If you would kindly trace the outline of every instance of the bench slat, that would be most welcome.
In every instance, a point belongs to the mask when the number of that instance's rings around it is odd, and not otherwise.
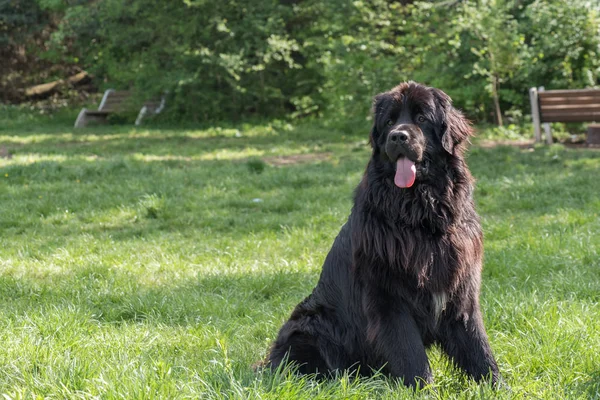
[[[553,97],[572,97],[591,96],[595,97],[600,95],[600,89],[584,89],[580,90],[555,90],[543,91],[539,92],[540,99],[548,98]]]
[[[546,114],[550,113],[563,111],[567,113],[571,111],[593,111],[600,110],[600,102],[589,104],[564,104],[546,105],[541,107],[542,114]]]
[[[596,97],[587,96],[585,97],[577,97],[569,98],[561,97],[541,99],[540,103],[540,107],[544,108],[545,107],[554,105],[571,104],[575,105],[582,104],[580,105],[593,104],[600,104],[600,96]]]
[[[121,104],[129,100],[129,98],[112,98],[108,97],[105,103],[106,104]]]
[[[106,101],[122,101],[127,99],[131,97],[132,96],[126,95],[128,96],[122,96],[112,95],[112,94],[107,97]]]
[[[101,111],[95,110],[86,110],[86,114],[89,115],[108,115],[109,113],[109,111],[104,111],[106,110]]]
[[[578,115],[594,115],[600,113],[600,108],[598,108],[594,110],[585,110],[577,111],[569,110],[567,111],[563,110],[559,110],[551,112],[548,112],[542,115],[542,119],[545,120],[552,117],[553,118],[561,116]]]
[[[595,112],[591,112],[577,113],[572,112],[565,114],[559,114],[543,115],[541,119],[543,123],[544,122],[585,122],[600,121],[600,111]]]
[[[107,99],[101,111],[118,112],[123,111],[127,109],[127,104],[127,100],[129,99],[120,100],[112,99],[114,100],[108,99]]]
[[[114,91],[109,94],[109,97],[127,97],[131,96],[131,92],[129,91]]]
[[[127,99],[132,96],[126,95],[128,96],[114,96],[110,95],[107,99],[107,101],[110,100],[115,100],[120,101],[126,99]]]
[[[104,105],[105,107],[111,105],[119,105],[127,103],[129,99],[128,98],[118,99],[112,99],[108,98]]]
[[[596,94],[598,95],[593,94],[574,96],[566,96],[562,95],[558,96],[549,96],[541,98],[540,97],[541,103],[557,102],[572,101],[570,100],[577,101],[591,101],[595,100],[596,101],[600,100],[600,93]]]
[[[122,111],[123,107],[122,105],[131,97],[131,91],[121,91],[109,90],[105,96],[99,108],[100,111],[109,113]]]
[[[123,111],[125,108],[121,106],[121,103],[117,104],[109,104],[104,106],[101,111],[112,112],[119,111]]]
[[[540,122],[588,122],[596,120],[600,120],[600,90],[596,89],[583,89],[579,90],[559,90],[541,91],[538,93],[539,99]]]
[[[109,113],[122,112],[123,110],[123,108],[121,107],[106,107],[106,106],[100,111],[103,112]]]

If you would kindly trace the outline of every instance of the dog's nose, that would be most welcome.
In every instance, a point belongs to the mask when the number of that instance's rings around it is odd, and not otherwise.
[[[390,133],[389,141],[397,143],[403,143],[409,140],[409,136],[408,132],[404,131],[397,131]]]

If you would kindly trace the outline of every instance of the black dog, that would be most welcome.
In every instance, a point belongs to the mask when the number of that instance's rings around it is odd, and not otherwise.
[[[419,380],[430,383],[432,376],[425,348],[437,342],[457,365],[476,380],[489,377],[495,385],[500,377],[484,328],[479,302],[483,250],[481,228],[472,198],[473,179],[463,158],[464,149],[472,128],[459,111],[453,108],[450,98],[440,90],[408,82],[376,96],[374,107],[375,120],[370,137],[372,155],[363,178],[356,191],[352,212],[335,241],[325,261],[320,279],[312,294],[296,307],[288,321],[283,325],[266,361],[273,369],[283,362],[294,362],[301,373],[328,374],[342,369],[368,374],[374,369],[403,379],[405,384],[415,386]]]

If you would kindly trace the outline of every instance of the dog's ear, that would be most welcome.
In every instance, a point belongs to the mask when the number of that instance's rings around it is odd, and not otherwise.
[[[439,89],[433,89],[433,93],[435,98],[439,116],[441,116],[441,121],[442,131],[441,142],[444,149],[451,154],[458,155],[458,150],[462,151],[464,149],[460,145],[473,135],[474,132],[471,123],[465,118],[463,114],[452,106],[452,102],[449,96]]]
[[[370,134],[370,145],[374,148],[379,135],[377,128],[378,122],[379,117],[383,112],[389,99],[388,93],[380,93],[374,97],[373,102],[372,110],[373,118],[373,125]]]

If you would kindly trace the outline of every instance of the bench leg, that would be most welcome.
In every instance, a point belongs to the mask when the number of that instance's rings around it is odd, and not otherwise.
[[[531,106],[532,122],[534,130],[534,134],[535,142],[537,143],[541,142],[540,116],[539,107],[539,103],[538,90],[534,87],[529,90],[530,100]]]
[[[545,133],[546,138],[546,142],[547,144],[551,144],[553,143],[551,129],[551,124],[549,123],[544,123],[543,126]]]
[[[83,108],[78,115],[74,125],[75,128],[81,128],[86,126],[87,124],[87,120],[86,115],[87,109],[85,108]]]
[[[135,121],[135,125],[137,126],[141,125],[141,123],[143,119],[147,113],[148,109],[147,106],[143,106],[140,111]]]
[[[105,124],[108,122],[107,118],[109,114],[98,114],[94,113],[88,114],[89,110],[84,108],[80,112],[75,122],[74,127],[79,128],[87,127],[90,123],[97,124]]]

